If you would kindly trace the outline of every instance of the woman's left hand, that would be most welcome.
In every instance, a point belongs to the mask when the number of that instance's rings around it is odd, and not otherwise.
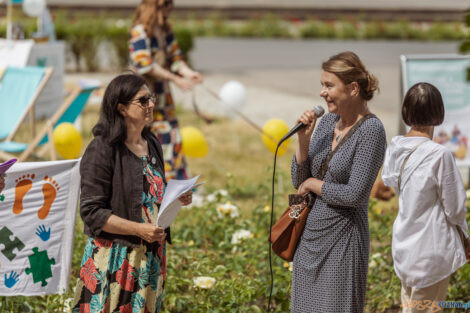
[[[200,83],[203,81],[204,77],[198,72],[194,71],[188,67],[185,67],[180,70],[180,74],[185,78],[190,80],[194,83]]]
[[[304,195],[308,193],[308,192],[312,192],[320,196],[321,196],[321,190],[323,183],[324,182],[315,178],[311,177],[304,181],[299,187],[297,191],[297,194],[302,195]]]
[[[0,191],[1,193],[4,188],[5,186],[5,180],[3,175],[0,175]]]
[[[190,190],[182,195],[178,198],[181,203],[185,206],[191,204],[192,202],[192,191]]]

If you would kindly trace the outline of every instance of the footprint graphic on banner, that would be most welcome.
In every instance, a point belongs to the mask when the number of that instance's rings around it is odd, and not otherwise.
[[[44,202],[43,206],[39,209],[38,214],[39,219],[45,219],[48,215],[50,211],[52,205],[56,197],[57,193],[60,189],[59,186],[55,180],[54,181],[52,177],[45,176],[44,181],[46,182],[45,183],[42,188],[43,193],[44,197]]]
[[[34,179],[35,175],[36,174],[28,174],[18,178],[15,182],[17,183],[15,187],[15,199],[13,208],[13,212],[14,214],[18,214],[22,213],[23,209],[23,199],[27,192],[31,189],[32,185],[32,179]]]

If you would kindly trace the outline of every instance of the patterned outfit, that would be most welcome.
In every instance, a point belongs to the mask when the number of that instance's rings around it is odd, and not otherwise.
[[[329,164],[321,191],[322,196],[317,198],[308,216],[305,228],[296,251],[293,262],[291,305],[291,311],[297,313],[362,313],[364,308],[368,264],[369,246],[368,203],[370,192],[383,161],[386,145],[385,131],[381,122],[377,118],[373,117],[365,121],[356,131],[339,149]],[[291,169],[293,186],[297,189],[301,183],[310,177],[318,177],[321,166],[331,151],[335,125],[339,119],[339,115],[329,113],[322,118],[310,142],[307,162],[298,165],[294,156]]]
[[[74,306],[72,313],[125,313],[158,313],[160,309],[164,293],[164,288],[166,277],[166,246],[164,241],[150,244],[142,241],[140,247],[132,247],[99,238],[90,238],[87,242],[81,264],[80,275],[76,288]],[[146,156],[142,158],[144,192],[142,196],[142,222],[155,224],[158,213],[158,208],[162,200],[165,189],[164,181],[161,174],[150,165]]]
[[[189,177],[187,172],[185,159],[181,152],[182,146],[182,141],[174,103],[171,93],[168,80],[158,79],[151,78],[147,73],[150,72],[153,66],[159,66],[168,70],[175,72],[183,58],[174,34],[170,28],[166,31],[158,29],[157,35],[149,38],[146,33],[142,24],[137,24],[131,29],[129,46],[130,54],[130,64],[137,69],[139,74],[144,75],[153,92],[157,95],[157,102],[154,109],[153,121],[151,125],[151,129],[158,138],[162,146],[164,155],[166,176],[168,180],[173,178],[182,179]]]

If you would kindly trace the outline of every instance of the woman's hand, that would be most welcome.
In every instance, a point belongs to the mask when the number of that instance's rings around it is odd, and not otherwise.
[[[299,141],[296,151],[296,161],[298,165],[306,161],[308,157],[308,152],[310,140],[316,123],[317,118],[315,114],[312,110],[307,110],[302,114],[296,122],[296,124],[301,123],[308,126],[302,128],[297,132]]]
[[[138,227],[137,228],[137,236],[150,243],[152,243],[158,241],[162,241],[166,238],[166,234],[163,228],[154,225],[149,223],[139,223]]]
[[[188,66],[184,66],[179,72],[180,75],[194,83],[197,84],[202,82],[204,78],[200,73],[195,71],[191,69]]]
[[[323,185],[324,182],[315,178],[311,177],[304,181],[299,187],[297,191],[297,194],[302,195],[304,195],[308,193],[308,192],[312,192],[318,195],[319,196],[321,196],[321,189]]]
[[[317,118],[316,114],[311,110],[307,110],[302,114],[296,122],[296,124],[301,123],[307,126],[302,128],[297,132],[299,139],[299,141],[304,141],[309,142],[315,126]]]
[[[193,89],[194,85],[192,81],[182,77],[177,76],[173,81],[177,86],[179,88],[183,90],[184,91],[188,91]]]
[[[1,193],[5,186],[5,180],[3,175],[0,175],[0,193]]]
[[[182,204],[184,206],[188,205],[192,203],[192,191],[190,190],[182,195],[178,198],[179,200]]]

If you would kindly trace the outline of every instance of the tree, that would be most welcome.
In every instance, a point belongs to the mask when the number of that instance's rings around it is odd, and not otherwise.
[[[465,36],[466,36],[460,46],[460,49],[459,49],[461,53],[470,53],[470,32],[468,31],[467,31]],[[467,13],[466,18],[466,24],[469,29],[470,27],[470,9]],[[469,80],[470,82],[470,68],[467,68],[467,80]]]

